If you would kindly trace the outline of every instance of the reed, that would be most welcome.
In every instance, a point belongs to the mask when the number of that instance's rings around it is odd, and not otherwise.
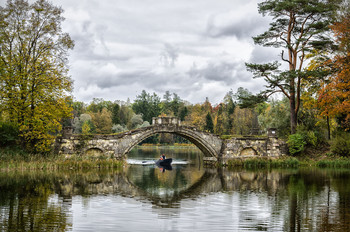
[[[320,160],[316,162],[316,166],[322,168],[350,168],[350,158],[340,158],[336,159],[328,159]]]
[[[257,158],[243,159],[234,159],[228,160],[227,165],[229,168],[232,167],[242,167],[250,169],[261,168],[297,168],[301,165],[298,159],[291,157],[290,158],[276,159]]]
[[[124,165],[124,161],[114,159],[109,157],[103,156],[83,156],[73,155],[70,157],[60,156],[52,154],[41,155],[35,154],[29,154],[22,150],[18,149],[10,149],[6,148],[0,150],[0,170],[49,170],[72,169],[91,169],[95,168],[104,169],[118,168]]]

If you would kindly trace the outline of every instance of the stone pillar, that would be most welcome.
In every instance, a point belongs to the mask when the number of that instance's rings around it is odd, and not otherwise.
[[[168,124],[175,125],[180,125],[181,121],[176,117],[153,117],[152,120],[152,125],[170,125]]]

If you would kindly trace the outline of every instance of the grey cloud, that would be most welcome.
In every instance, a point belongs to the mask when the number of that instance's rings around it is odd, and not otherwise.
[[[251,56],[251,37],[261,32],[266,22],[257,12],[256,3],[262,0],[196,0],[190,1],[184,0],[170,1],[148,0],[111,1],[85,0],[76,1],[66,0],[55,0],[55,4],[61,5],[67,12],[64,30],[70,34],[75,41],[76,46],[69,59],[70,63],[70,74],[75,81],[74,95],[79,101],[82,97],[86,101],[95,97],[111,97],[123,100],[134,97],[144,89],[150,92],[155,92],[162,96],[166,90],[177,93],[183,98],[193,103],[204,100],[205,95],[212,100],[222,99],[227,91],[231,88],[245,87],[250,85],[251,75],[246,69],[244,64],[249,59],[256,61],[269,59],[269,54],[255,48]],[[232,36],[238,37],[239,43],[236,39],[226,38]],[[194,62],[199,65],[191,67]]]
[[[275,48],[264,47],[256,45],[253,50],[249,62],[256,63],[266,63],[271,62],[275,60],[279,60],[279,54],[280,50]]]
[[[192,78],[204,78],[205,80],[214,81],[218,81],[223,82],[226,84],[232,84],[235,80],[237,78],[236,74],[243,68],[242,64],[233,62],[231,63],[224,61],[217,63],[209,62],[206,67],[200,68],[198,68],[195,63],[188,72],[188,75]]]
[[[164,49],[161,53],[160,58],[161,63],[165,66],[168,67],[174,67],[176,61],[179,55],[178,49],[174,46],[168,43],[165,43],[164,45]]]
[[[259,34],[263,31],[267,29],[269,19],[260,15],[256,14],[252,12],[247,12],[244,14],[241,13],[241,16],[239,16],[239,12],[231,12],[227,13],[221,14],[211,16],[207,21],[206,32],[207,36],[214,38],[233,36],[237,37],[239,39],[248,39]]]

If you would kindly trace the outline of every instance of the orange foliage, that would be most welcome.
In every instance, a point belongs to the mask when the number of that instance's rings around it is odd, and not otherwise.
[[[322,88],[319,93],[318,104],[322,111],[322,115],[335,116],[341,115],[345,116],[344,126],[349,129],[350,123],[350,19],[349,14],[347,17],[343,17],[341,21],[333,25],[332,29],[336,37],[337,41],[339,45],[339,49],[338,53],[331,62],[336,71],[329,79],[329,83]]]

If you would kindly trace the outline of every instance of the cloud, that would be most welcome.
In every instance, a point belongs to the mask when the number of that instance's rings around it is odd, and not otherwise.
[[[168,43],[165,43],[164,45],[164,49],[160,55],[160,61],[164,66],[169,67],[174,67],[176,61],[179,55],[178,53],[178,49],[172,45]]]
[[[55,0],[54,4],[61,5],[65,11],[64,15],[66,19],[63,25],[63,30],[69,33],[74,40],[76,45],[69,58],[70,74],[74,82],[74,95],[77,100],[88,102],[95,97],[101,97],[107,100],[121,100],[132,99],[144,89],[148,92],[155,92],[161,97],[166,91],[175,92],[182,98],[193,103],[203,102],[207,96],[214,103],[219,103],[230,89],[236,89],[241,86],[253,91],[263,86],[260,82],[251,78],[251,74],[245,70],[245,62],[257,62],[270,60],[273,54],[253,45],[251,37],[258,34],[267,29],[267,19],[257,13],[257,3],[262,0],[190,0],[165,1],[153,0],[114,0],[81,0],[77,1],[65,0]]]
[[[227,11],[216,14],[211,15],[208,20],[206,30],[206,34],[210,37],[217,38],[222,37],[233,36],[239,39],[248,39],[262,32],[262,31],[268,24],[268,19],[261,16],[257,14],[256,2],[251,1],[246,4],[237,5],[234,10]]]

